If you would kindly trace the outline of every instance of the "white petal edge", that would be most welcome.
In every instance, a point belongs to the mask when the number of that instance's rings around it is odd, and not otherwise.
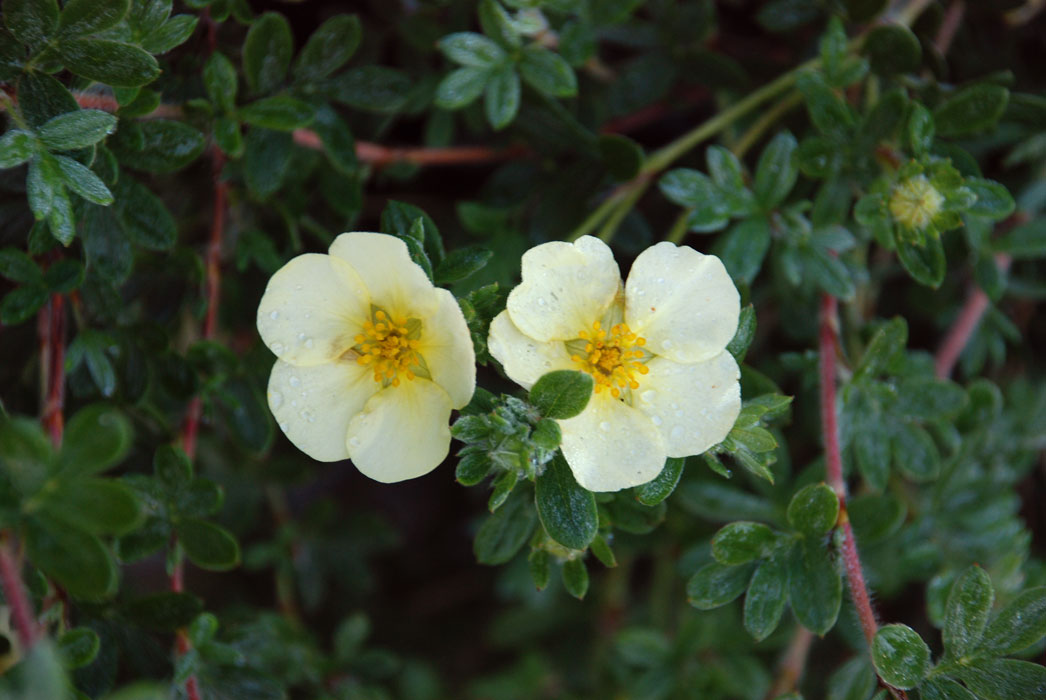
[[[277,360],[271,372],[267,394],[268,404],[281,430],[296,447],[314,459],[325,462],[347,459],[346,438],[351,418],[362,410],[368,400],[381,386],[373,380],[370,369],[351,361],[343,361],[303,367]]]
[[[488,338],[488,349],[492,356],[499,361],[509,378],[524,388],[529,390],[540,377],[549,372],[562,369],[579,369],[578,365],[572,361],[563,341],[540,342],[521,333],[511,320],[507,311],[502,311],[491,322]]]
[[[711,359],[696,363],[682,364],[663,358],[654,358],[648,363],[649,373],[641,379],[640,388],[633,392],[633,406],[648,416],[661,433],[668,457],[682,457],[700,454],[724,439],[732,428],[741,410],[740,373],[737,363],[729,352],[724,351]]]
[[[355,343],[354,338],[361,331],[363,322],[369,317],[370,299],[366,285],[353,268],[342,260],[321,254],[305,254],[292,259],[273,275],[259,304],[256,323],[260,335],[267,346],[279,359],[301,366],[321,364],[337,358]]]
[[[444,289],[436,289],[439,305],[434,315],[424,320],[419,350],[429,369],[433,380],[448,393],[454,408],[461,408],[470,401],[475,389],[476,379],[475,355],[470,332],[461,310],[453,294]]]
[[[450,440],[449,419],[452,408],[451,399],[445,391],[433,382],[419,378],[402,382],[399,387],[391,387],[381,390],[368,401],[363,411],[355,416],[349,424],[347,443],[350,458],[361,473],[379,482],[393,483],[421,476],[431,471],[443,461],[449,452]]]
[[[605,392],[593,395],[586,409],[576,417],[559,421],[562,432],[561,449],[578,483],[588,490],[598,492],[616,491],[646,483],[656,477],[664,467],[666,453],[660,432],[646,415]]]
[[[572,243],[557,241],[542,244],[528,250],[522,257],[522,282],[509,294],[506,311],[520,332],[538,341],[577,339],[579,331],[588,330],[594,322],[600,319],[620,289],[620,272],[609,247],[597,238],[585,236]]]
[[[695,362],[713,357],[725,348],[736,332],[740,309],[740,299],[737,289],[719,258],[701,253],[689,247],[680,247],[668,242],[662,242],[642,252],[635,260],[625,286],[625,319],[631,330],[646,338],[648,351],[678,362]]]
[[[329,248],[330,254],[347,262],[358,272],[370,292],[372,302],[395,316],[402,315],[424,319],[435,312],[439,303],[434,293],[435,288],[421,267],[411,260],[406,244],[402,240],[387,234],[364,232],[347,232],[339,235]]]

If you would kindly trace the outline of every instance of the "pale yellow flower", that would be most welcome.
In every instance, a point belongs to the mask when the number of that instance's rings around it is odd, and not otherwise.
[[[593,376],[596,388],[585,410],[576,417],[559,421],[563,436],[561,449],[579,484],[592,491],[614,491],[645,483],[657,476],[667,458],[700,454],[726,437],[740,412],[739,368],[725,348],[736,332],[740,310],[738,293],[720,259],[663,241],[637,256],[624,286],[610,248],[597,238],[585,236],[573,243],[551,242],[532,248],[522,258],[522,283],[509,294],[506,310],[492,320],[488,342],[490,351],[513,381],[528,389],[544,374],[559,369],[583,370]]]
[[[451,410],[468,404],[475,387],[475,360],[470,334],[460,308],[450,291],[434,287],[420,267],[410,259],[406,245],[396,237],[377,233],[352,232],[339,235],[326,254],[306,254],[294,258],[272,276],[258,309],[257,330],[278,359],[269,378],[268,402],[280,428],[299,449],[320,462],[350,458],[362,474],[387,483],[418,477],[434,469],[448,455],[450,439],[448,424]]]

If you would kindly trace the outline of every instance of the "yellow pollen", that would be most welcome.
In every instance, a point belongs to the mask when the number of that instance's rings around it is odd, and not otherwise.
[[[576,354],[572,355],[572,360],[580,364],[583,370],[592,375],[595,381],[594,391],[598,393],[608,389],[614,398],[619,398],[623,389],[638,389],[639,383],[635,376],[648,374],[648,368],[641,360],[645,353],[640,349],[646,341],[631,331],[625,323],[616,324],[608,331],[603,329],[598,320],[593,325],[592,330],[581,330],[578,337],[587,341],[585,345],[585,355]]]
[[[355,336],[358,354],[357,364],[370,366],[373,371],[373,377],[376,382],[390,384],[395,387],[400,385],[401,376],[413,381],[415,374],[410,368],[418,364],[420,359],[417,350],[419,340],[409,338],[408,320],[401,316],[394,319],[382,310],[377,310],[373,315],[373,321],[364,322],[363,332]]]
[[[945,199],[924,175],[916,175],[894,186],[889,203],[889,209],[894,219],[900,223],[917,230],[925,229],[941,209]]]

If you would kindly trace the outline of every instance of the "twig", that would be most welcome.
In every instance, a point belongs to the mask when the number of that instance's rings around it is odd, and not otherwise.
[[[937,50],[942,56],[947,53],[961,24],[965,11],[965,4],[964,0],[953,0],[946,11],[937,34],[934,40],[934,45]]]
[[[797,625],[796,630],[780,662],[777,676],[772,686],[765,696],[765,700],[771,700],[796,689],[803,672],[814,634],[801,625]]]
[[[23,585],[19,560],[14,551],[9,532],[5,530],[0,535],[0,578],[6,602],[11,611],[12,618],[18,634],[23,654],[34,644],[37,636],[37,629],[31,605]]]
[[[46,393],[42,421],[54,445],[57,449],[61,443],[64,426],[65,342],[65,325],[64,296],[55,293],[49,302],[41,311],[39,327],[42,348],[41,359],[41,368]]]
[[[847,491],[843,475],[836,409],[836,355],[839,335],[837,311],[838,303],[836,297],[823,293],[821,302],[819,344],[820,366],[820,399],[827,482],[839,498],[839,511],[837,526],[843,535],[841,551],[851,598],[856,608],[862,629],[870,650],[878,628],[877,620],[864,577],[847,509]],[[897,698],[906,699],[906,693],[887,684],[888,690]]]
[[[940,379],[948,378],[952,373],[959,358],[979,324],[990,303],[988,296],[977,284],[971,284],[968,296],[959,314],[940,345],[935,357],[935,375]],[[1000,253],[995,255],[994,261],[1000,272],[1005,274],[1012,261],[1010,255]]]

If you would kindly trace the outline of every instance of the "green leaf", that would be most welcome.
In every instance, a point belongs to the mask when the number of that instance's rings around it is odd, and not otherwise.
[[[36,143],[31,133],[22,130],[12,129],[0,136],[0,169],[13,168],[29,160],[35,155]]]
[[[519,67],[520,74],[524,81],[539,92],[550,97],[571,97],[577,93],[577,83],[575,74],[570,66],[562,57],[535,44],[533,44],[523,49]]]
[[[896,316],[886,323],[880,326],[868,344],[854,373],[854,380],[879,376],[900,356],[906,346],[908,333],[907,324],[904,318],[900,316]]]
[[[806,535],[818,536],[826,533],[835,526],[839,511],[839,501],[832,488],[823,483],[807,485],[796,493],[791,500],[787,509],[787,520],[792,527]]]
[[[444,109],[453,110],[463,108],[477,99],[484,91],[491,76],[491,72],[485,69],[467,67],[455,70],[449,74],[442,80],[437,88],[435,100],[436,105]]]
[[[362,34],[360,21],[356,15],[337,15],[327,20],[311,35],[299,55],[294,71],[297,79],[307,82],[323,79],[343,66],[357,50]]]
[[[1046,587],[1039,587],[1025,590],[1004,608],[989,624],[976,650],[977,655],[1003,656],[1012,654],[1028,647],[1046,636]]]
[[[936,445],[929,433],[924,429],[914,424],[906,422],[900,422],[895,425],[891,443],[894,462],[901,472],[914,481],[925,482],[935,480],[940,473],[941,457]]]
[[[242,157],[244,150],[244,143],[240,125],[237,120],[226,117],[220,117],[214,121],[213,134],[216,145],[229,157],[235,159]]]
[[[582,559],[571,559],[563,563],[562,574],[562,580],[565,588],[569,594],[580,600],[584,598],[588,590],[589,584],[589,578],[586,565]]]
[[[545,472],[536,479],[535,499],[538,515],[545,530],[552,539],[566,547],[579,550],[585,549],[598,533],[598,517],[595,499],[592,493],[578,485],[570,468],[561,453],[557,453],[546,467]]]
[[[357,109],[385,114],[398,112],[405,104],[412,88],[411,79],[403,72],[389,67],[374,65],[366,65],[348,70],[328,82],[332,99]],[[437,104],[441,104],[438,97],[441,91],[437,90]]]
[[[276,96],[261,99],[238,109],[238,115],[241,120],[252,125],[275,130],[289,131],[306,126],[312,121],[315,111],[312,105],[297,99],[286,96]]]
[[[177,227],[173,217],[162,200],[143,185],[125,174],[117,183],[115,207],[116,216],[123,234],[130,240],[150,250],[170,250],[177,241]]]
[[[112,27],[117,24],[127,15],[130,5],[129,0],[69,0],[61,12],[58,23],[59,33],[64,36],[75,36],[95,33]]]
[[[942,676],[929,678],[919,686],[920,698],[924,700],[978,700],[977,696],[955,681]]]
[[[788,571],[782,559],[774,557],[762,562],[756,570],[748,587],[743,610],[743,626],[757,641],[761,641],[771,634],[778,625],[788,599]]]
[[[661,191],[668,199],[691,210],[688,216],[687,226],[689,230],[700,232],[714,231],[723,228],[730,221],[731,213],[726,201],[717,190],[710,178],[698,171],[686,168],[678,168],[670,171],[660,178],[658,184]]]
[[[933,115],[938,135],[944,137],[958,137],[984,131],[992,127],[1002,115],[1008,102],[1009,92],[1006,88],[988,83],[979,83],[958,91],[939,104],[934,110]]]
[[[590,550],[597,559],[608,568],[613,568],[617,566],[616,558],[605,537],[601,536],[597,536],[590,545]]]
[[[749,304],[741,309],[739,317],[738,326],[734,336],[727,346],[727,351],[730,352],[738,363],[742,361],[750,346],[754,338],[756,330],[756,317],[753,304]]]
[[[833,672],[828,681],[827,700],[869,700],[878,684],[875,672],[866,654],[859,654]]]
[[[53,157],[47,154],[43,154],[38,158],[30,161],[28,171],[26,185],[28,203],[32,212],[37,220],[45,219],[52,209],[57,190],[62,187],[61,173]]]
[[[357,647],[369,633],[369,625],[361,613],[348,617],[335,631],[335,644],[336,654],[352,645],[352,637],[358,638]],[[211,641],[217,633],[219,625],[217,617],[210,613],[200,613],[189,623],[188,634],[190,640],[194,646],[201,646]]]
[[[848,502],[848,512],[856,539],[862,544],[873,544],[881,541],[893,534],[903,525],[907,514],[907,509],[901,500],[890,494],[862,494]]]
[[[22,71],[26,56],[25,48],[4,28],[0,25],[0,81],[13,82],[18,78]]]
[[[136,87],[150,83],[159,75],[160,69],[154,57],[140,48],[120,42],[102,39],[72,39],[61,41],[57,47],[58,54],[65,66],[72,72],[82,77],[115,87]]]
[[[916,101],[912,106],[908,120],[907,129],[908,142],[914,154],[921,156],[926,154],[932,146],[936,130],[933,117],[927,108]]]
[[[43,274],[38,266],[28,254],[16,248],[9,247],[0,249],[0,276],[19,283],[38,283],[43,282]]]
[[[505,52],[493,41],[480,34],[469,32],[460,32],[443,37],[438,44],[440,51],[450,60],[463,66],[481,68],[492,68],[502,63],[506,58]]]
[[[972,662],[968,667],[962,667],[957,674],[977,697],[983,700],[1029,700],[1033,698],[1041,698],[1046,690],[1046,667],[1032,662],[1009,659],[985,659]]]
[[[15,326],[31,318],[50,298],[50,294],[47,288],[42,285],[31,284],[19,287],[7,293],[0,305],[0,321],[6,326]]]
[[[511,18],[497,0],[481,0],[478,9],[479,21],[484,34],[492,38],[502,46],[509,49],[519,48],[522,42],[518,31]]]
[[[688,581],[687,592],[689,604],[702,610],[709,610],[726,605],[741,595],[748,586],[756,567],[754,563],[737,566],[729,566],[716,562],[711,562],[699,569]]]
[[[70,245],[76,234],[75,218],[72,209],[72,204],[64,186],[60,185],[54,188],[52,206],[47,218],[49,228],[53,237],[65,246]]]
[[[23,495],[31,495],[39,491],[48,477],[53,457],[51,443],[38,421],[18,417],[11,419],[0,418],[0,455],[3,459],[5,474],[18,492]]]
[[[267,407],[265,398],[254,382],[241,375],[228,377],[221,385],[218,403],[223,418],[233,437],[240,446],[247,450],[255,452],[263,452],[271,445],[275,429],[271,413]]]
[[[905,377],[897,382],[898,400],[898,408],[903,415],[923,420],[932,420],[953,417],[963,409],[967,402],[966,392],[957,384],[948,380],[940,380],[926,375]]]
[[[472,453],[461,457],[456,467],[455,473],[455,477],[458,482],[465,486],[473,486],[483,481],[490,472],[492,465],[490,458],[486,454]]]
[[[114,480],[101,478],[87,477],[65,481],[53,491],[48,491],[41,502],[40,508],[49,515],[53,521],[90,534],[99,535],[109,534],[116,535],[128,533],[141,523],[143,515],[139,502],[129,487]]]
[[[78,110],[79,106],[73,95],[56,79],[42,72],[30,71],[19,76],[17,83],[17,93],[22,114],[30,127],[35,129],[53,117]]]
[[[235,108],[238,85],[236,69],[230,60],[221,53],[215,52],[210,57],[204,67],[203,72],[204,86],[211,101],[223,112],[232,112]]]
[[[899,259],[912,278],[921,284],[934,288],[938,287],[943,281],[947,266],[943,246],[937,236],[927,236],[923,247],[904,240],[897,240],[897,250]]]
[[[203,151],[207,141],[203,134],[189,125],[171,120],[156,119],[138,122],[142,137],[141,148],[133,149],[122,143],[117,147],[121,163],[133,169],[158,173],[174,172],[183,168],[195,160]],[[122,129],[116,133],[118,137],[122,133]]]
[[[187,41],[195,30],[198,23],[198,18],[187,14],[179,14],[171,18],[159,27],[150,32],[141,39],[141,47],[152,54],[163,54]]]
[[[748,284],[754,281],[760,270],[770,246],[772,236],[769,220],[764,217],[753,217],[737,222],[724,237],[717,241],[716,251],[733,279]]]
[[[502,506],[518,482],[519,478],[519,472],[513,469],[501,473],[493,482],[493,489],[488,501],[488,510],[493,512]]]
[[[872,71],[881,76],[890,76],[918,71],[922,59],[920,41],[911,30],[898,24],[889,24],[875,27],[868,33],[862,48],[868,59]]]
[[[760,523],[745,521],[737,521],[723,527],[714,536],[711,543],[713,556],[721,564],[734,566],[746,563],[758,558],[768,556],[776,538],[775,533],[767,526]]]
[[[122,563],[129,563],[141,560],[167,547],[170,540],[171,530],[166,520],[156,517],[147,517],[142,526],[136,530],[116,540],[116,555]]]
[[[56,161],[62,174],[65,185],[74,192],[90,202],[104,206],[113,203],[113,196],[102,180],[91,170],[74,159],[58,154]]]
[[[187,518],[176,523],[175,528],[179,542],[189,560],[201,568],[214,571],[224,571],[237,567],[240,562],[240,550],[238,542],[232,534],[223,528],[212,523],[196,518]]]
[[[100,403],[88,406],[78,411],[69,421],[64,431],[62,447],[58,461],[62,475],[66,477],[95,475],[121,463],[130,448],[133,436],[130,422],[121,412],[109,405]]]
[[[808,71],[800,74],[797,85],[804,97],[811,121],[820,132],[833,140],[844,140],[852,133],[855,123],[854,111],[834,91],[818,72]]]
[[[281,185],[290,165],[293,138],[291,133],[275,131],[259,128],[252,128],[247,134],[244,153],[244,172],[248,188],[257,196],[265,198],[277,191]]]
[[[825,545],[817,539],[803,538],[792,549],[788,560],[790,601],[796,618],[804,627],[821,636],[825,635],[834,626],[841,607],[842,595],[842,580]]]
[[[347,124],[330,105],[325,104],[315,109],[315,113],[311,126],[320,138],[324,147],[324,152],[332,166],[342,173],[351,174],[355,173],[358,166],[355,140]]]
[[[822,290],[831,295],[846,300],[852,299],[856,289],[853,278],[846,266],[829,250],[819,245],[808,245],[800,248],[804,260],[806,273]]]
[[[75,627],[67,631],[58,638],[56,647],[58,653],[61,658],[63,667],[70,670],[83,667],[91,663],[97,655],[100,648],[100,638],[95,630],[85,627]]]
[[[548,552],[543,549],[534,549],[528,556],[528,568],[533,582],[537,590],[544,590],[547,586],[549,582],[551,570],[551,558]]]
[[[56,29],[59,17],[59,10],[56,0],[6,0],[3,4],[3,17],[4,23],[8,29],[19,41],[32,47],[36,47],[45,41]]]
[[[293,39],[290,25],[281,14],[274,12],[266,12],[252,23],[246,37],[243,47],[243,63],[245,79],[253,93],[269,93],[280,85],[286,76],[293,53]]]
[[[557,370],[543,375],[532,387],[529,394],[530,401],[544,418],[565,419],[579,415],[587,406],[593,392],[594,381],[591,375],[583,372],[571,370]]]
[[[797,143],[795,138],[788,130],[777,134],[764,150],[760,157],[754,178],[753,189],[756,199],[765,212],[772,210],[782,203],[794,186],[798,175],[798,160],[796,156]]]
[[[105,599],[115,593],[117,584],[117,570],[112,557],[96,536],[37,517],[28,521],[24,531],[28,557],[33,563],[65,589],[72,597],[93,600]]]
[[[492,72],[487,80],[485,90],[485,111],[488,122],[495,130],[499,130],[509,125],[515,118],[519,109],[521,89],[519,74],[510,66],[505,66]]]
[[[994,251],[1008,254],[1019,260],[1046,257],[1046,218],[1038,218],[1015,228],[1004,235],[993,240],[991,245]]]
[[[434,272],[435,283],[441,285],[456,282],[467,278],[485,267],[488,262],[493,255],[492,251],[479,246],[467,246],[453,251],[436,266]]]
[[[170,445],[160,445],[154,454],[153,463],[154,474],[167,488],[173,491],[186,488],[192,479],[193,473],[192,465],[188,457],[183,450]]]
[[[111,234],[118,226],[113,209],[97,206],[88,206],[84,216],[81,237],[87,263],[93,274],[97,274],[102,279],[118,284],[124,281],[129,274],[133,263],[133,252],[129,241],[122,235],[115,236]]]
[[[635,488],[636,497],[641,504],[648,506],[656,506],[669,497],[675,489],[679,482],[686,462],[685,458],[667,458],[662,471],[652,480]]]
[[[872,644],[872,659],[878,674],[882,679],[894,687],[906,690],[916,687],[929,671],[930,665],[930,649],[919,635],[908,626],[901,624],[890,624],[880,628],[876,634]]]
[[[994,592],[989,576],[980,566],[975,565],[970,567],[954,582],[946,604],[944,626],[942,632],[943,643],[948,655],[954,658],[961,658],[974,648],[980,640],[985,629],[994,599]]]
[[[54,117],[39,127],[36,132],[44,146],[53,151],[63,151],[83,148],[94,144],[114,132],[117,122],[116,117],[100,110],[90,109],[82,109]]]
[[[473,551],[479,563],[489,565],[503,564],[511,560],[531,536],[537,521],[536,513],[525,493],[529,495],[529,489],[520,488],[514,491],[503,505],[485,520],[476,535],[473,546]]]
[[[190,624],[203,610],[203,604],[200,598],[189,593],[168,591],[162,591],[133,599],[121,607],[121,611],[137,625],[156,632],[173,632]]]
[[[976,195],[976,202],[965,210],[967,214],[998,220],[1004,219],[1012,214],[1016,206],[1014,199],[1005,186],[993,181],[980,178],[966,178],[963,184]]]

